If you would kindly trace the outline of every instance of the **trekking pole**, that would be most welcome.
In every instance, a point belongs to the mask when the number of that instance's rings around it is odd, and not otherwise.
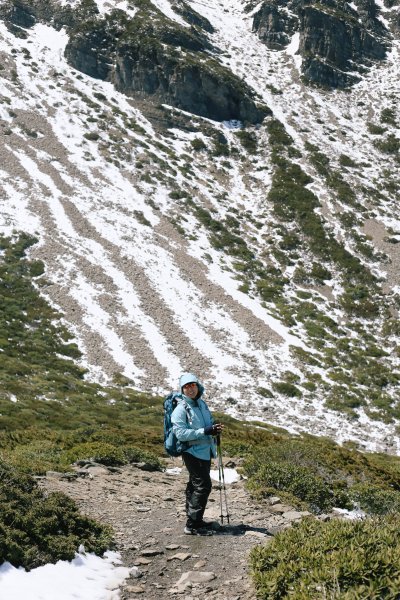
[[[220,516],[221,524],[223,524],[224,515],[223,514],[222,490],[222,476],[221,467],[220,454],[218,450],[220,446],[220,437],[218,434],[217,439],[217,460],[218,464],[219,484],[220,506]]]
[[[228,507],[226,485],[225,487],[224,471],[222,459],[222,453],[220,435],[217,435],[217,450],[219,469],[220,493],[221,517],[221,521],[222,525],[224,516],[226,517],[228,525],[230,521],[230,517]],[[222,499],[222,488],[224,492],[225,508],[226,515],[223,516]],[[221,484],[221,477],[222,479],[222,487]]]

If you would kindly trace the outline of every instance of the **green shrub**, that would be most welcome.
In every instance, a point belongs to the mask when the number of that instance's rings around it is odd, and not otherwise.
[[[84,134],[84,138],[91,141],[97,141],[100,137],[98,133],[96,132],[89,132]]]
[[[190,141],[190,143],[192,147],[195,151],[201,151],[206,149],[207,147],[204,141],[200,138],[194,138],[194,139]]]
[[[22,472],[38,475],[43,475],[48,470],[58,470],[62,471],[67,470],[68,463],[62,460],[61,451],[52,440],[35,440],[27,444],[19,444],[14,448],[2,453],[9,463],[13,465]]]
[[[361,483],[352,487],[349,493],[350,497],[355,503],[359,505],[361,509],[373,515],[384,515],[390,513],[395,513],[400,514],[400,492],[395,490],[385,489],[380,486],[369,483]]]
[[[280,533],[266,546],[256,546],[252,551],[250,557],[252,573],[257,590],[257,597],[264,600],[298,599],[298,600],[334,598],[346,600],[354,599],[397,599],[400,586],[400,539],[398,535],[400,524],[400,517],[397,515],[383,519],[360,521],[334,521],[323,523],[313,519],[307,519],[287,530]]]
[[[301,391],[294,385],[292,383],[286,382],[274,382],[272,385],[273,389],[277,391],[279,393],[289,397],[301,397],[302,395]]]
[[[376,135],[381,135],[387,131],[387,129],[386,128],[376,124],[372,123],[368,123],[368,129],[371,134]]]
[[[100,554],[111,547],[111,529],[80,514],[74,502],[61,493],[51,493],[46,496],[37,486],[34,480],[29,476],[20,472],[0,459],[0,564],[4,561],[8,561],[16,567],[22,566],[29,569],[48,563],[54,563],[58,560],[72,560],[80,544],[84,545],[86,550]]]
[[[143,449],[133,446],[128,446],[123,449],[126,461],[130,463],[137,463],[144,462],[148,465],[154,470],[160,471],[163,470],[163,464],[159,458],[154,454],[150,452],[144,451]]]
[[[391,125],[395,127],[397,127],[397,125],[396,114],[394,110],[389,108],[386,108],[381,111],[381,115],[380,119],[382,123],[386,123]]]
[[[268,389],[263,387],[259,387],[258,389],[257,387],[257,393],[259,394],[265,398],[273,398],[273,393]]]
[[[255,154],[257,151],[257,138],[254,132],[248,131],[243,129],[236,132],[235,134],[238,139],[243,147],[251,154]]]
[[[393,134],[389,134],[384,140],[378,141],[375,144],[378,149],[382,152],[386,154],[398,154],[400,150],[400,139]]]
[[[294,498],[307,504],[310,509],[316,512],[320,512],[332,508],[333,504],[334,495],[329,485],[316,475],[308,468],[287,462],[277,462],[265,460],[261,462],[255,461],[250,458],[245,464],[246,473],[250,476],[249,483],[250,489],[258,496],[266,496],[271,494],[271,488],[275,493],[285,492],[291,494]]]
[[[341,154],[339,158],[339,164],[344,167],[348,167],[353,168],[357,166],[355,162],[352,158],[347,155]]]
[[[122,448],[113,445],[105,442],[86,442],[77,445],[65,452],[64,457],[68,462],[72,463],[78,460],[89,460],[109,466],[115,466],[122,465],[128,462],[124,452]]]

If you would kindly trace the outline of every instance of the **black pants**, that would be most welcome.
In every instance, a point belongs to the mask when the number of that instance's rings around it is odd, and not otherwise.
[[[195,457],[191,454],[187,452],[183,452],[182,457],[185,465],[189,473],[189,480],[186,487],[186,508],[187,520],[186,525],[189,527],[196,527],[202,521],[208,498],[212,488],[211,480],[210,476],[211,460],[203,460]]]

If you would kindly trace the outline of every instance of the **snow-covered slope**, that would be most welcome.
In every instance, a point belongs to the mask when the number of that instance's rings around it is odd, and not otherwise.
[[[320,285],[295,283],[296,260],[315,261],[307,248],[298,248],[298,259],[280,264],[272,249],[282,246],[284,234],[268,197],[273,183],[275,165],[271,157],[271,139],[264,124],[245,129],[236,121],[217,123],[164,106],[158,108],[158,117],[153,120],[146,99],[121,95],[111,83],[94,79],[71,68],[63,55],[69,35],[41,22],[26,30],[26,38],[17,37],[0,21],[0,120],[1,232],[8,235],[17,230],[34,233],[39,241],[32,254],[46,264],[45,280],[40,283],[42,293],[60,309],[83,351],[89,377],[104,381],[119,372],[132,379],[137,388],[162,393],[175,386],[181,370],[193,370],[204,380],[211,404],[235,414],[268,421],[294,431],[305,430],[342,440],[356,439],[366,448],[398,450],[399,446],[395,419],[390,423],[374,418],[368,405],[368,383],[364,388],[365,406],[355,404],[349,417],[323,404],[333,379],[317,345],[301,321],[288,319],[291,299],[298,301],[298,291],[317,304],[320,312],[334,319],[362,347],[368,344],[358,331],[349,329],[339,300],[344,284],[337,274]],[[269,50],[252,32],[252,15],[239,0],[190,2],[215,28],[210,40],[219,51],[218,60],[249,85],[292,139],[293,159],[313,181],[306,186],[320,201],[316,212],[333,235],[384,283],[386,297],[396,306],[399,288],[397,195],[398,153],[384,153],[370,127],[379,122],[384,108],[393,120],[384,124],[390,138],[398,141],[399,42],[394,39],[386,62],[373,65],[360,82],[346,92],[306,87],[301,80],[298,32],[284,52]],[[285,306],[261,298],[246,271],[246,262],[212,241],[214,223],[230,223],[259,263],[277,268],[288,283],[284,286]],[[316,165],[316,149],[329,159],[332,169],[340,170],[346,184],[356,191],[356,200],[348,207]],[[386,338],[384,363],[394,370],[398,367],[396,332]],[[97,1],[101,15],[116,7],[133,17],[136,8],[128,2]],[[161,12],[184,27],[188,26],[166,0],[153,2]],[[384,343],[379,335],[385,316],[379,314],[371,327],[374,345]],[[350,210],[358,237],[351,236],[341,217]],[[397,384],[394,380],[384,384],[387,397],[396,404]],[[249,131],[256,142],[255,152],[239,140],[241,132]],[[159,112],[176,120],[171,126],[160,125]],[[373,245],[387,257],[374,259]],[[300,354],[317,358],[306,364],[300,360]],[[288,393],[275,384],[281,382],[291,385]],[[335,341],[329,340],[327,346],[335,350]],[[74,8],[77,2],[62,2]]]

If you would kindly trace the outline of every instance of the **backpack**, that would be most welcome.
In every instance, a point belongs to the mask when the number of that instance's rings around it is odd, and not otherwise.
[[[190,445],[186,442],[180,442],[176,437],[173,431],[173,425],[171,419],[172,413],[178,403],[178,398],[183,397],[177,392],[172,392],[164,399],[164,446],[166,451],[170,456],[175,457],[180,456],[184,450],[186,450]],[[185,401],[184,404],[189,419],[189,408]]]

